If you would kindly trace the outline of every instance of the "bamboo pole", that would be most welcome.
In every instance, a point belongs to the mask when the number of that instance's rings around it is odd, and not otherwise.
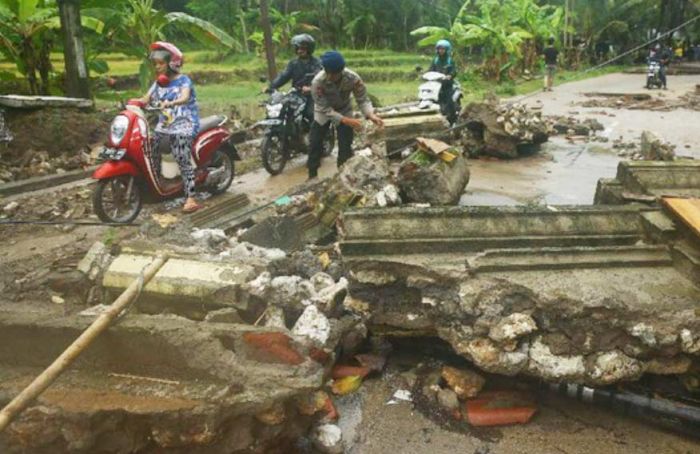
[[[129,304],[140,294],[141,290],[153,277],[168,259],[167,255],[160,255],[144,269],[139,277],[131,283],[110,307],[107,311],[100,315],[62,354],[29,385],[6,406],[0,412],[0,433],[36,398],[52,384],[99,335],[104,332]]]

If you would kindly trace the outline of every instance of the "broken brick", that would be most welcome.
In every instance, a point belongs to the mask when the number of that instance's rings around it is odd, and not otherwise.
[[[295,348],[291,346],[292,339],[288,336],[282,333],[276,332],[268,332],[264,333],[245,333],[242,338],[251,348],[248,357],[257,361],[269,363],[280,363],[292,365],[297,365],[304,362],[304,358]]]

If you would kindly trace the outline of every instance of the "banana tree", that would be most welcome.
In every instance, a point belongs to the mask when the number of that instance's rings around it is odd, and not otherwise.
[[[233,49],[240,50],[240,44],[231,36],[209,22],[182,12],[167,12],[156,10],[154,6],[154,0],[126,0],[125,7],[114,9],[106,8],[92,9],[85,12],[89,14],[107,19],[118,19],[115,24],[114,37],[114,43],[121,52],[141,60],[139,68],[139,80],[142,90],[146,90],[153,79],[153,68],[148,60],[150,43],[160,40],[165,40],[170,32],[185,32],[204,46],[219,46],[228,50]]]
[[[0,50],[6,58],[15,63],[19,72],[24,75],[27,81],[30,94],[49,94],[49,77],[52,69],[50,57],[57,29],[60,29],[60,19],[58,15],[58,9],[55,1],[47,0],[0,0]],[[90,17],[82,17],[82,25],[98,33],[103,30],[103,22]]]

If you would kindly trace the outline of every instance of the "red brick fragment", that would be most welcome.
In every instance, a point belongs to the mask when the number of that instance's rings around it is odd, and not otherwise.
[[[242,338],[250,347],[249,358],[258,361],[268,363],[280,363],[292,365],[297,365],[304,362],[304,357],[291,345],[292,339],[288,336],[282,333],[276,332],[265,332],[263,333],[245,333]]]

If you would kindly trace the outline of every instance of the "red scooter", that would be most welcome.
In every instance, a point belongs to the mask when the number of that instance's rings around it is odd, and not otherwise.
[[[130,100],[122,111],[112,120],[108,142],[100,154],[104,162],[94,171],[92,178],[99,180],[92,197],[94,211],[102,222],[115,223],[130,223],[137,217],[146,198],[156,201],[182,194],[183,185],[178,164],[170,153],[169,140],[162,140],[158,150],[153,150],[149,127],[145,112],[159,112],[159,108],[147,106],[140,100]],[[205,190],[215,195],[225,192],[232,183],[234,176],[234,161],[240,160],[236,148],[230,141],[231,133],[223,125],[227,120],[226,116],[216,115],[201,119],[199,132],[193,143],[191,157],[195,175],[195,182],[197,190]],[[161,153],[161,169],[155,168],[153,153]]]

